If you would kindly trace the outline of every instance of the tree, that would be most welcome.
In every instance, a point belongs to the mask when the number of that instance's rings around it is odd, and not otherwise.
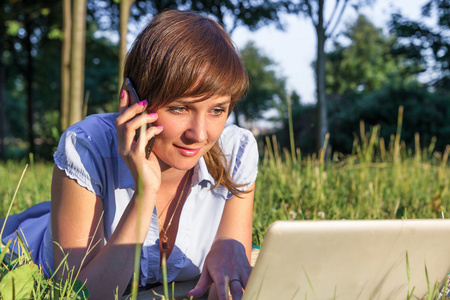
[[[347,38],[350,43],[342,46],[342,42],[335,42],[333,51],[326,54],[326,95],[342,95],[350,93],[355,93],[359,94],[372,92],[380,89],[387,84],[394,81],[404,84],[416,79],[417,75],[423,68],[421,64],[412,64],[405,55],[392,50],[397,41],[394,35],[386,36],[381,28],[375,28],[373,24],[365,16],[360,15],[354,24],[348,24],[347,30],[343,31],[343,36]]]
[[[433,11],[437,18],[436,25],[431,27],[422,22],[413,21],[403,17],[399,13],[392,14],[390,24],[390,31],[398,37],[399,41],[395,46],[395,50],[399,53],[403,53],[407,55],[413,63],[417,61],[424,63],[426,67],[424,70],[431,78],[428,83],[439,91],[448,93],[450,85],[450,30],[449,26],[450,22],[450,2],[447,0],[429,0],[422,8],[422,16],[429,19]]]
[[[72,17],[71,0],[62,0],[62,10],[63,20],[62,29],[63,35],[61,51],[61,97],[60,120],[60,130],[63,131],[70,126],[69,116],[70,96],[70,68],[71,46],[72,39],[71,36]]]
[[[35,64],[35,57],[38,49],[43,41],[48,40],[48,35],[52,28],[52,25],[56,23],[59,15],[51,13],[58,10],[59,4],[52,1],[41,0],[41,1],[18,0],[2,3],[1,7],[4,18],[0,27],[4,30],[6,24],[6,33],[3,37],[1,52],[2,58],[0,59],[5,59],[5,54],[10,56],[9,61],[15,66],[15,70],[8,70],[4,72],[10,73],[17,72],[16,75],[21,77],[26,97],[26,118],[23,120],[26,125],[26,134],[30,152],[35,153],[35,147],[34,121],[35,115],[35,75],[36,71]],[[5,86],[0,86],[3,94],[6,90]],[[2,103],[5,107],[10,104]],[[5,74],[6,79],[9,74]],[[0,83],[0,85],[6,82]]]
[[[247,94],[243,100],[238,102],[234,110],[236,124],[240,124],[240,118],[250,121],[256,120],[264,118],[262,114],[269,109],[276,107],[276,102],[280,103],[286,97],[285,78],[280,77],[275,70],[276,64],[268,57],[263,54],[256,47],[253,42],[249,42],[241,52],[242,57],[248,70],[250,83],[249,89]]]
[[[227,31],[231,33],[237,26],[246,26],[252,30],[273,22],[280,26],[279,13],[285,6],[285,1],[276,1],[228,0],[217,1],[203,0],[134,0],[130,8],[130,18],[137,22],[141,21],[143,16],[151,16],[168,9],[178,9],[198,11],[214,17],[217,21],[223,25]],[[100,26],[100,30],[117,31],[119,26],[120,12],[119,6],[124,4],[120,1],[114,0],[89,0],[87,4],[88,11],[88,15],[92,15]]]
[[[127,38],[128,30],[127,26],[129,21],[130,13],[131,6],[134,0],[120,0],[120,7],[119,12],[120,10],[119,31],[119,75],[118,73],[119,84],[121,84],[120,80],[123,76],[123,71],[125,63],[127,48]]]
[[[130,18],[136,23],[140,22],[143,15],[154,15],[168,9],[175,9],[179,8],[189,10],[199,11],[207,15],[214,17],[231,34],[234,29],[238,26],[246,26],[252,29],[256,29],[270,22],[275,22],[280,26],[278,14],[282,7],[282,3],[273,3],[269,1],[264,1],[259,3],[248,0],[233,1],[229,0],[221,1],[197,0],[186,1],[184,0],[166,0],[162,1],[146,0],[91,0],[87,2],[88,14],[93,16],[98,22],[100,30],[117,30],[119,34],[119,85],[122,77],[123,68],[126,57],[126,50],[128,29],[127,27]],[[225,20],[231,20],[226,23]]]
[[[325,43],[328,38],[333,36],[334,32],[339,24],[342,16],[347,6],[350,5],[356,9],[363,5],[370,3],[373,0],[357,0],[353,1],[347,0],[335,0],[334,5],[329,18],[325,21],[325,0],[301,0],[297,3],[288,5],[289,11],[302,14],[310,19],[316,31],[317,43],[316,66],[315,70],[316,76],[316,83],[317,105],[316,103],[317,124],[316,128],[317,142],[316,149],[317,151],[321,149],[326,135],[328,131],[327,108],[325,89]]]
[[[81,120],[83,116],[84,85],[85,46],[86,24],[86,0],[73,0],[73,15],[72,22],[71,41],[70,86],[70,100],[69,123],[71,125]]]

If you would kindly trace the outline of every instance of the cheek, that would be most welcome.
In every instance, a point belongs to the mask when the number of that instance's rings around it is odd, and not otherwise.
[[[216,141],[220,136],[224,128],[226,123],[226,118],[224,121],[216,122],[211,122],[209,126],[208,127],[208,135],[211,141]]]

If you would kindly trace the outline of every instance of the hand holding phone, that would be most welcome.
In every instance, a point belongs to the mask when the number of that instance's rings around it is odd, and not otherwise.
[[[128,92],[129,100],[129,106],[130,106],[135,103],[139,103],[141,101],[140,100],[135,89],[134,88],[132,83],[130,79],[129,78],[125,78],[122,86],[122,90],[126,90]],[[147,144],[145,148],[145,154],[147,159],[148,159],[151,153],[155,139],[155,137],[153,137]],[[137,130],[135,137],[136,141],[139,136],[139,131],[141,130]],[[147,126],[149,127],[152,125],[150,124]]]

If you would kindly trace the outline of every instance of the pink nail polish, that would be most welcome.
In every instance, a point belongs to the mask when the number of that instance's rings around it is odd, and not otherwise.
[[[138,105],[143,106],[147,104],[147,100],[142,100],[144,101],[140,101],[138,104]]]
[[[126,91],[122,90],[121,95],[121,99],[123,99],[125,94],[125,92]]]
[[[163,126],[156,126],[157,129],[163,129]]]
[[[151,117],[155,117],[159,115],[156,113],[149,113],[150,118]]]

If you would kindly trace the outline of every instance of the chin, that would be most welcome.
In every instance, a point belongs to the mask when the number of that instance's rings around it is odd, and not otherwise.
[[[159,159],[162,169],[167,169],[171,168],[182,171],[186,171],[192,169],[198,162],[201,157],[192,157],[188,158],[184,157],[179,157],[181,158],[168,160],[166,161],[160,158]]]

